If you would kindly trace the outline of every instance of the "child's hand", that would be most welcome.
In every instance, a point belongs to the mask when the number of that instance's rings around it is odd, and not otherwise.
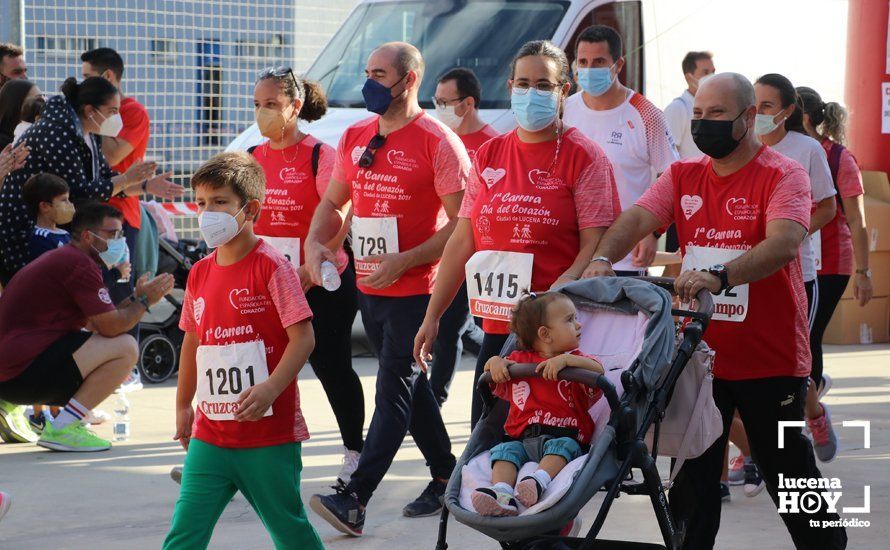
[[[509,366],[515,363],[499,356],[495,356],[488,360],[485,365],[484,370],[491,373],[492,381],[496,383],[503,383],[511,380],[508,368]]]
[[[234,419],[239,422],[260,420],[280,393],[267,381],[248,388],[241,396],[238,401],[239,407]]]
[[[176,432],[173,439],[178,440],[186,451],[188,450],[194,418],[194,411],[190,404],[186,407],[178,408],[176,412]]]
[[[568,363],[569,354],[560,354],[560,355],[553,357],[542,362],[537,366],[536,371],[538,373],[546,380],[555,381],[558,379],[558,373],[566,367]]]

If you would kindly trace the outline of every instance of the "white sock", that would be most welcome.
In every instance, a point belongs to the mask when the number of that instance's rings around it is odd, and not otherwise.
[[[499,482],[494,484],[491,488],[497,492],[506,493],[512,496],[514,493],[514,488],[510,485],[504,482]]]
[[[541,486],[542,492],[548,487],[552,480],[551,476],[543,469],[539,469],[533,473],[531,477],[535,478]]]
[[[84,417],[89,414],[89,409],[72,398],[68,403],[52,421],[52,425],[53,429],[60,430],[73,423],[78,421],[82,421]]]

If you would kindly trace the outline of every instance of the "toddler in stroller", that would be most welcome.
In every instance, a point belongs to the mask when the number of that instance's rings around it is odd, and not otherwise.
[[[521,299],[512,314],[511,330],[517,337],[520,349],[503,358],[496,355],[484,365],[494,384],[493,394],[511,403],[504,428],[510,440],[498,444],[491,449],[492,486],[477,488],[472,497],[473,506],[479,514],[487,516],[510,516],[518,514],[517,499],[526,509],[536,504],[553,479],[566,465],[586,452],[594,431],[594,422],[587,412],[601,396],[601,391],[574,382],[558,380],[558,373],[566,367],[576,367],[603,374],[604,370],[600,361],[579,352],[581,328],[573,302],[565,294],[549,293],[540,295],[530,294]],[[511,379],[508,368],[515,363],[535,363],[540,377]],[[516,483],[518,472],[529,461],[538,463],[537,469]]]

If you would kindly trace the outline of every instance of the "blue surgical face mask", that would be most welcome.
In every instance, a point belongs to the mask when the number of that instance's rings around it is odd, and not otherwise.
[[[371,112],[382,116],[386,113],[393,100],[391,90],[401,82],[407,75],[407,73],[392,86],[388,87],[372,79],[368,79],[363,87],[362,92],[366,105],[366,109]]]
[[[537,132],[552,124],[558,115],[559,97],[559,92],[555,90],[551,93],[543,95],[535,89],[529,89],[522,93],[518,93],[515,87],[511,95],[511,108],[520,127],[529,132]]]
[[[608,91],[611,87],[614,81],[611,71],[613,66],[600,68],[579,68],[578,71],[577,81],[582,90],[592,96],[599,97]]]
[[[101,252],[96,249],[101,259],[109,269],[123,261],[128,251],[126,241],[124,237],[120,237],[115,239],[105,239],[93,233],[92,234],[96,237],[106,242],[107,246],[106,250]]]

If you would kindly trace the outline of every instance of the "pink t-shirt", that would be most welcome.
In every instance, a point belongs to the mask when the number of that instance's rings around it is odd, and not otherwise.
[[[235,264],[224,266],[216,264],[216,251],[195,264],[189,274],[179,326],[183,331],[195,333],[200,346],[218,346],[262,340],[265,346],[267,367],[270,375],[274,372],[289,342],[286,328],[313,317],[306,300],[295,267],[280,253],[261,238],[252,252]],[[197,405],[193,437],[216,446],[231,448],[263,447],[307,440],[309,435],[300,407],[299,389],[295,378],[272,404],[272,415],[253,422],[211,420],[204,415],[201,401]],[[198,371],[197,377],[206,375]]]
[[[636,204],[650,212],[665,226],[675,222],[682,254],[690,246],[748,251],[765,239],[767,222],[778,219],[789,219],[808,229],[811,206],[809,178],[801,165],[764,146],[749,163],[733,174],[721,178],[714,173],[709,156],[681,161],[673,164],[641,198]],[[718,379],[737,380],[783,376],[806,377],[811,366],[808,335],[807,302],[799,260],[794,260],[770,276],[749,284],[747,316],[742,322],[712,320],[704,337],[716,353],[714,373]]]
[[[478,149],[475,166],[478,176],[468,187],[461,206],[460,217],[472,220],[475,250],[498,250],[534,254],[531,291],[546,291],[575,260],[580,248],[580,230],[611,225],[620,212],[618,194],[610,163],[601,148],[575,128],[569,128],[563,136],[558,159],[552,173],[548,172],[556,154],[556,141],[525,143],[519,140],[516,130],[490,140]],[[508,334],[507,322],[484,318],[483,327],[487,333]]]
[[[350,187],[354,218],[395,218],[397,225],[398,251],[404,252],[423,244],[449,222],[440,197],[463,191],[473,174],[470,160],[458,136],[435,118],[424,112],[404,127],[386,136],[385,142],[375,153],[372,165],[368,168],[359,167],[360,158],[371,140],[378,132],[378,117],[374,116],[351,126],[341,138],[332,177]],[[411,268],[390,286],[379,290],[358,284],[359,290],[366,294],[397,297],[432,293],[439,261]],[[378,253],[371,249],[363,250],[362,243],[353,241],[356,274],[360,277],[370,275],[377,268],[375,263],[361,260],[365,256]]]
[[[478,131],[473,133],[458,136],[465,146],[471,161],[475,160],[476,151],[487,141],[499,135],[499,133],[488,124]]]
[[[852,275],[854,268],[854,254],[851,234],[844,211],[839,207],[834,218],[820,230],[822,253],[822,263],[819,275]],[[839,164],[835,182],[840,199],[863,195],[864,191],[860,171],[855,158],[848,149],[843,148],[839,160]],[[821,143],[830,159],[833,142],[826,139]]]
[[[299,265],[304,265],[304,254],[303,249],[313,215],[329,184],[336,153],[332,147],[322,143],[319,152],[317,176],[312,173],[312,155],[315,145],[321,142],[312,136],[307,136],[298,143],[283,150],[270,149],[267,142],[254,149],[253,156],[263,168],[266,179],[266,193],[260,216],[254,227],[255,233],[260,236],[295,239],[299,239]],[[342,247],[336,252],[341,274],[349,260]]]

